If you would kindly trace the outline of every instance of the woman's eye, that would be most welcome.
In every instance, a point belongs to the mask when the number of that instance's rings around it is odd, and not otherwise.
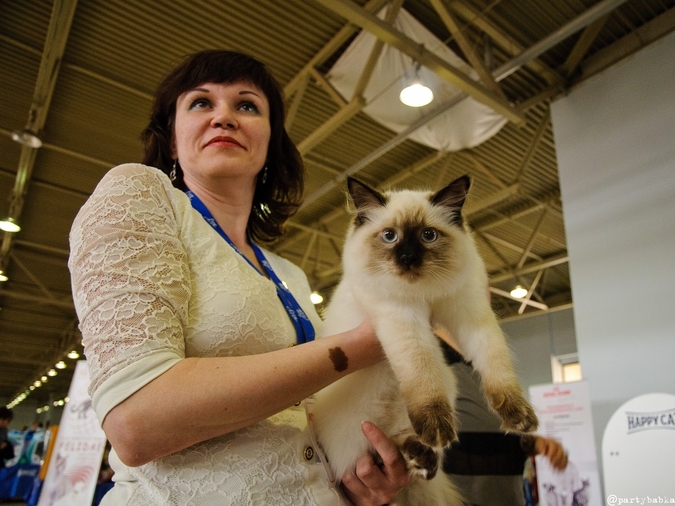
[[[438,235],[436,230],[432,228],[428,228],[422,231],[421,237],[423,241],[429,243],[433,242],[437,239]]]
[[[209,100],[204,98],[197,98],[190,103],[189,109],[197,109],[201,108],[208,107],[210,104]]]
[[[244,111],[257,113],[259,112],[259,108],[253,103],[248,101],[240,104],[240,109],[244,110]]]
[[[395,230],[391,229],[385,229],[381,234],[382,240],[386,243],[392,243],[398,240],[398,235]]]

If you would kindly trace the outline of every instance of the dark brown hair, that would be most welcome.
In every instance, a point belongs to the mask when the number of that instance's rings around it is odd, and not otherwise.
[[[141,135],[144,151],[142,163],[156,167],[169,175],[173,165],[172,150],[177,98],[184,93],[208,82],[229,84],[239,82],[251,83],[263,91],[269,103],[271,134],[266,158],[267,176],[266,183],[262,184],[262,169],[259,174],[248,224],[248,232],[255,241],[271,242],[283,234],[283,225],[300,207],[304,186],[304,168],[301,156],[285,129],[284,124],[285,114],[282,88],[262,63],[246,54],[222,50],[207,50],[189,56],[166,76],[156,90],[149,123]],[[185,189],[182,172],[178,165],[174,187]]]

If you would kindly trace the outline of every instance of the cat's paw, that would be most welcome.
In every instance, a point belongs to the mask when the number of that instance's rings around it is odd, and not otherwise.
[[[414,409],[409,409],[409,416],[413,429],[420,439],[422,443],[435,448],[445,447],[449,445],[457,439],[457,435],[455,419],[453,410],[448,401],[442,399],[435,402],[420,406]]]
[[[538,419],[531,405],[523,396],[519,390],[490,390],[486,388],[486,393],[490,405],[498,414],[503,422],[501,428],[506,431],[525,432],[532,432],[536,430],[539,424]]]
[[[411,477],[419,476],[424,479],[429,480],[433,478],[437,472],[439,464],[439,459],[437,454],[434,449],[424,444],[415,436],[409,436],[401,445],[400,450],[406,462],[407,467]]]

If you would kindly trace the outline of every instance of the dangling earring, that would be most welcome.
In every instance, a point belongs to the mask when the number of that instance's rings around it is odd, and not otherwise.
[[[262,175],[261,182],[263,185],[265,184],[267,180],[268,168],[267,166],[264,166]]]
[[[174,160],[173,163],[172,168],[169,174],[169,177],[172,182],[176,180],[177,174],[177,160]]]

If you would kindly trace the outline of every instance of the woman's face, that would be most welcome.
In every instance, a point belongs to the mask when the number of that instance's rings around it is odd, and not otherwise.
[[[183,171],[186,185],[208,185],[213,179],[232,178],[250,178],[252,182],[265,163],[271,133],[269,104],[267,98],[259,88],[247,82],[238,82],[229,84],[205,83],[180,95],[177,101],[172,156],[178,160]]]

